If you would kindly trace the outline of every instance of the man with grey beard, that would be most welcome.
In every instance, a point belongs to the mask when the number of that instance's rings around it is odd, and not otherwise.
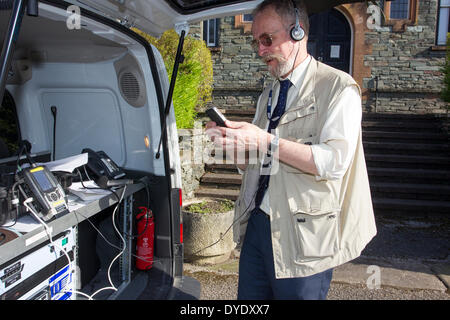
[[[206,124],[207,132],[216,145],[228,151],[231,147],[246,162],[237,164],[243,175],[242,185],[235,211],[234,237],[236,242],[245,233],[240,257],[238,299],[325,299],[331,282],[333,268],[357,257],[376,233],[376,229],[361,138],[361,118],[362,114],[360,88],[351,76],[317,61],[307,53],[307,43],[309,27],[308,15],[302,1],[292,0],[265,0],[253,11],[252,44],[271,74],[275,79],[263,92],[259,98],[253,123],[225,121],[226,127],[218,127],[213,121]],[[248,154],[257,154],[256,159]]]

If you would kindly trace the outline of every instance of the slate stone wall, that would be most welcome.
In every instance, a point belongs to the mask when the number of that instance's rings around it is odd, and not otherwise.
[[[372,52],[364,56],[364,65],[371,68],[371,77],[364,79],[363,87],[369,89],[370,93],[366,106],[367,111],[406,113],[447,113],[448,105],[438,97],[444,86],[442,68],[445,63],[445,51],[435,47],[438,0],[430,1],[419,1],[417,25],[406,26],[405,31],[393,32],[391,27],[385,25],[365,33],[366,42],[372,44]]]
[[[392,27],[382,23],[380,27],[364,32],[364,46],[354,46],[353,56],[363,60],[364,67],[369,69],[369,75],[358,81],[365,94],[363,104],[365,111],[373,112],[424,113],[447,113],[447,104],[439,98],[443,85],[442,67],[445,62],[445,50],[436,50],[435,44],[438,0],[419,1],[417,23],[397,32],[393,31]],[[235,16],[220,19],[219,47],[211,49],[213,61],[214,79],[213,104],[223,108],[254,108],[258,97],[265,83],[272,81],[265,65],[260,61],[250,45],[252,37],[247,28],[245,32],[243,27],[236,27]],[[354,29],[361,28],[367,16],[365,4],[353,4],[345,8],[349,19]],[[200,34],[201,28],[197,25],[190,32]],[[356,74],[360,70],[352,70]]]

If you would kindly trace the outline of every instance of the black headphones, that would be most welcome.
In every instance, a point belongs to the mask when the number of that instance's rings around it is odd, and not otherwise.
[[[304,38],[305,34],[305,33],[304,29],[300,26],[299,19],[299,12],[294,0],[292,0],[293,7],[295,11],[296,22],[294,27],[290,30],[290,34],[291,38],[295,41],[300,41]]]

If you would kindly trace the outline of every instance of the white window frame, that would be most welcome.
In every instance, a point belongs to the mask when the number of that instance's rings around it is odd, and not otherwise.
[[[436,44],[445,46],[446,45],[448,29],[449,28],[450,10],[450,0],[440,0],[439,4],[438,13],[438,24],[436,28]]]
[[[208,19],[210,20],[205,20],[203,26],[205,29],[203,33],[203,39],[206,43],[207,47],[217,47],[218,45],[218,19]],[[213,35],[211,38],[211,32],[210,28],[213,28]]]

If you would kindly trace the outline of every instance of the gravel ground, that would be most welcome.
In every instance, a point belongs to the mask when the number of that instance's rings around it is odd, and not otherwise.
[[[201,291],[200,300],[236,300],[237,295],[237,291],[238,275],[228,274],[222,274],[214,272],[202,271],[197,271],[195,272],[185,272],[185,274],[198,280],[201,284]]]
[[[425,263],[429,261],[449,261],[450,243],[450,217],[445,217],[430,219],[391,219],[383,217],[377,219],[378,234],[363,252],[363,255],[388,259],[411,259]],[[328,300],[450,300],[450,291],[444,292],[432,290],[407,289],[383,286],[379,289],[369,290],[366,285],[343,283],[332,281],[328,296]],[[201,284],[201,293],[200,300],[235,300],[237,296],[237,286],[238,278],[237,269],[238,259],[236,258],[228,262],[225,270],[220,266],[203,267],[185,263],[184,266],[185,274],[198,280]]]
[[[432,290],[410,290],[395,288],[385,287],[375,290],[370,290],[364,285],[355,285],[332,283],[330,289],[328,296],[328,300],[450,300],[450,294]]]
[[[364,285],[352,284],[348,284],[332,282],[330,288],[327,299],[330,300],[450,300],[450,295],[446,293],[432,290],[414,290],[386,287],[382,287],[376,290],[370,290]],[[219,272],[203,271],[198,268],[187,267],[185,274],[198,280],[201,284],[202,288],[200,300],[235,300],[237,296],[237,291],[238,275]]]

